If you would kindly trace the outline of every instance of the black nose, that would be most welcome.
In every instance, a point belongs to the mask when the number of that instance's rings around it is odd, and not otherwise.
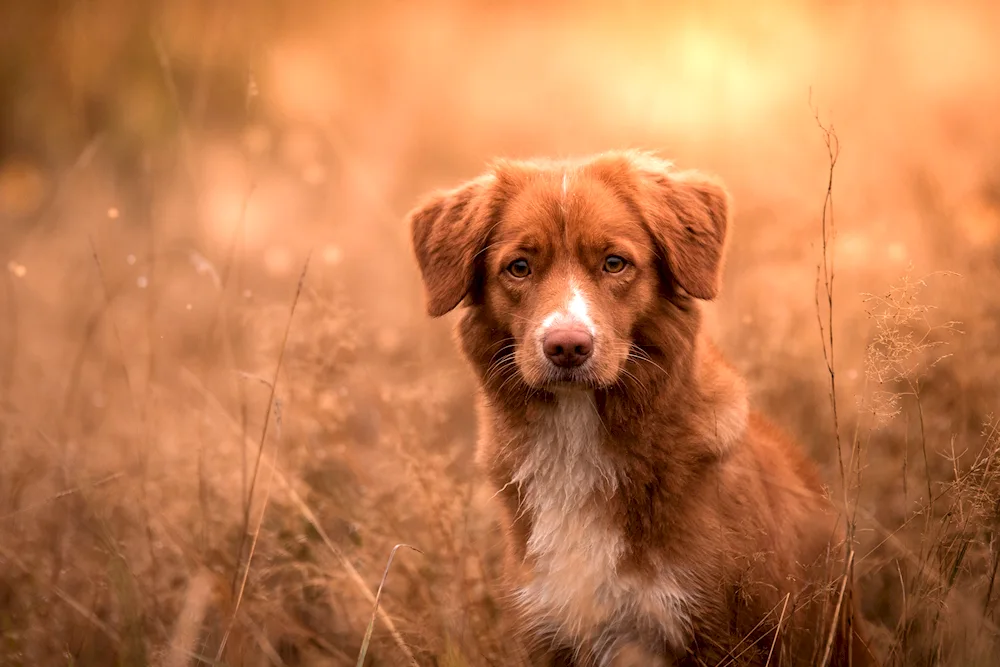
[[[580,366],[590,357],[593,349],[593,336],[586,331],[578,329],[561,329],[547,333],[543,341],[543,352],[554,365],[563,368],[571,368]]]

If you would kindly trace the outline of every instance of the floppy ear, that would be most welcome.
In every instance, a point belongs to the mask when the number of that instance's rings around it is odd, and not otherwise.
[[[413,248],[422,276],[427,297],[427,309],[430,316],[439,317],[453,310],[466,296],[473,284],[475,257],[485,245],[490,228],[492,201],[491,191],[496,178],[490,175],[469,182],[459,188],[431,193],[407,215],[411,231]]]
[[[662,256],[678,284],[690,295],[696,298],[708,300],[714,299],[719,294],[726,237],[729,224],[729,195],[721,185],[695,172],[669,173],[666,167],[662,169],[640,168],[637,203]]]

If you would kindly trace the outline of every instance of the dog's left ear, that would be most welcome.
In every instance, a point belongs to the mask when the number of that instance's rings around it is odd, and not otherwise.
[[[489,231],[494,198],[492,192],[496,179],[492,174],[470,181],[456,189],[431,193],[406,216],[411,232],[413,249],[419,265],[427,297],[427,309],[430,316],[438,317],[452,311],[465,297],[473,285],[476,255],[484,247]]]
[[[696,172],[671,173],[665,169],[639,169],[638,203],[658,248],[677,283],[690,295],[696,298],[708,300],[714,299],[719,294],[730,208],[729,195],[722,185]]]

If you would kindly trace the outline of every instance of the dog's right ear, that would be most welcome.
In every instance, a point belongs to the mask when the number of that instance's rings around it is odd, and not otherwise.
[[[456,189],[436,192],[429,195],[406,216],[410,226],[413,247],[420,269],[427,297],[427,309],[430,317],[439,317],[453,310],[468,294],[473,284],[476,256],[485,245],[495,215],[494,194],[495,176],[491,174],[471,181]]]

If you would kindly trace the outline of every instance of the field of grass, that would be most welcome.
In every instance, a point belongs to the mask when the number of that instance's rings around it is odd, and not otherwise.
[[[865,616],[886,665],[1000,665],[1000,415],[1000,50],[994,35],[1000,11],[989,3],[672,2],[668,3],[273,2],[70,0],[56,3],[7,3],[0,18],[0,665],[354,665],[372,623],[365,665],[516,666],[524,660],[498,612],[500,546],[493,506],[474,465],[473,381],[452,345],[452,319],[429,321],[402,217],[421,193],[474,176],[495,156],[576,155],[609,148],[642,147],[723,178],[737,206],[723,295],[706,309],[712,336],[749,381],[753,403],[800,439],[820,465],[834,498],[848,497]],[[827,196],[831,138],[840,143],[830,202]],[[833,269],[832,300],[821,266]]]

